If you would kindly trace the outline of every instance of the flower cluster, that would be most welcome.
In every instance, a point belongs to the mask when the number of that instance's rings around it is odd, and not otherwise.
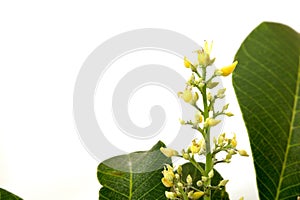
[[[179,166],[175,174],[173,171],[173,168],[169,165],[166,166],[168,167],[164,169],[163,174],[162,183],[163,183],[165,187],[171,188],[170,191],[165,191],[165,196],[169,199],[184,199],[188,198],[189,199],[196,200],[202,197],[205,193],[199,189],[193,186],[193,180],[190,174],[184,179],[183,180],[182,168],[183,167]],[[196,185],[201,187],[202,183],[201,181],[198,181]]]
[[[214,174],[214,166],[219,163],[229,163],[233,155],[238,154],[242,156],[248,156],[246,151],[237,149],[237,143],[235,134],[230,138],[224,133],[213,139],[214,148],[211,148],[211,139],[210,132],[213,127],[218,125],[221,121],[219,116],[224,115],[230,117],[234,115],[227,111],[229,104],[227,104],[220,110],[216,110],[215,105],[216,101],[225,97],[226,88],[217,89],[215,93],[212,89],[217,87],[219,82],[215,81],[216,77],[221,76],[225,77],[231,74],[239,63],[236,61],[229,65],[216,70],[208,76],[207,68],[213,64],[216,58],[211,58],[212,43],[205,42],[202,49],[196,51],[198,58],[197,62],[192,64],[185,56],[184,61],[184,67],[191,69],[192,73],[186,84],[185,88],[182,92],[178,92],[178,96],[195,108],[194,120],[179,120],[182,125],[189,125],[200,133],[197,139],[193,139],[190,146],[187,149],[183,150],[181,155],[175,150],[168,148],[161,148],[161,152],[168,157],[177,156],[181,157],[188,161],[200,172],[202,176],[200,180],[195,181],[193,186],[193,177],[189,175],[183,180],[184,174],[180,165],[175,173],[173,167],[169,165],[164,169],[163,174],[162,183],[171,190],[165,192],[167,199],[182,199],[186,200],[193,199],[198,199],[203,196],[205,200],[211,200],[211,191],[217,191],[224,190],[228,180],[219,180],[219,185],[211,185]],[[196,155],[200,155],[205,156],[206,160],[205,167],[196,161]],[[226,153],[225,157],[220,159],[216,156],[221,152]]]

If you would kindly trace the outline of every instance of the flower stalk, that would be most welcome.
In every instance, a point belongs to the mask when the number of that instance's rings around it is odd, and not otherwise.
[[[215,88],[219,83],[213,80],[219,76],[227,76],[231,74],[237,65],[237,60],[232,64],[216,70],[209,78],[207,70],[214,62],[216,58],[211,58],[211,53],[212,45],[205,41],[204,46],[201,50],[195,51],[198,55],[198,63],[193,64],[184,56],[184,66],[192,71],[191,78],[187,81],[185,90],[177,95],[182,98],[185,102],[191,104],[196,110],[194,121],[190,120],[186,121],[182,119],[179,120],[182,125],[190,125],[199,132],[199,139],[192,140],[191,145],[186,150],[182,150],[182,156],[177,151],[167,148],[160,149],[167,157],[178,156],[190,162],[202,175],[201,180],[197,180],[197,187],[192,185],[193,176],[188,175],[185,181],[182,178],[182,167],[178,166],[177,174],[172,171],[174,169],[169,165],[164,169],[163,174],[162,183],[171,190],[166,192],[167,199],[182,199],[187,200],[204,198],[204,200],[212,200],[212,192],[225,190],[225,186],[229,180],[221,180],[218,185],[212,185],[212,180],[214,177],[214,165],[221,163],[229,163],[233,155],[238,154],[242,156],[248,156],[246,151],[237,149],[236,135],[230,138],[224,133],[220,134],[217,138],[211,138],[211,129],[222,121],[217,117],[224,115],[230,117],[234,115],[230,112],[226,112],[229,104],[224,105],[222,110],[217,111],[215,107],[216,101],[225,97],[225,88],[219,89],[216,94],[211,94],[210,89]],[[196,160],[196,156],[204,155],[206,159],[204,169]],[[225,151],[226,158],[220,158],[216,155]],[[199,106],[202,105],[197,101],[201,101],[203,107]],[[212,141],[214,145],[211,146]]]

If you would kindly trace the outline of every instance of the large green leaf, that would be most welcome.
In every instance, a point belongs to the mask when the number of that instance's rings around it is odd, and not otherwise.
[[[160,147],[166,147],[162,142],[158,142],[151,150],[142,152],[136,152],[111,158],[103,162],[99,165],[97,174],[99,182],[103,186],[99,192],[99,199],[120,200],[166,200],[165,193],[167,189],[161,182],[162,177],[162,171],[165,164],[171,164],[171,159],[164,156],[160,151]]]
[[[21,198],[1,188],[0,189],[0,200],[22,200]]]
[[[245,39],[237,53],[235,59],[239,61],[237,68],[233,75],[233,83],[247,129],[249,135],[255,166],[260,199],[276,200],[279,199],[291,199],[295,200],[300,193],[300,67],[299,63],[300,49],[300,34],[283,24],[271,23],[266,22],[261,24]]]

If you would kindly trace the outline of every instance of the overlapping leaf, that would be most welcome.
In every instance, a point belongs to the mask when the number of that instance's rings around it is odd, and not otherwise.
[[[171,163],[171,159],[164,156],[160,151],[160,147],[166,147],[162,142],[158,142],[151,150],[142,152],[136,152],[111,158],[103,162],[99,165],[97,174],[99,182],[103,186],[99,192],[99,200],[105,199],[112,200],[166,200],[165,193],[167,189],[161,182],[163,166]]]
[[[9,192],[8,191],[1,188],[0,189],[0,200],[22,200],[21,198]]]
[[[233,75],[233,83],[243,116],[248,132],[253,153],[260,199],[266,200],[288,199],[295,200],[300,193],[300,67],[299,63],[300,49],[300,38],[299,33],[284,25],[266,22],[258,26],[246,39],[242,44],[236,55],[235,59],[239,61],[237,68]]]

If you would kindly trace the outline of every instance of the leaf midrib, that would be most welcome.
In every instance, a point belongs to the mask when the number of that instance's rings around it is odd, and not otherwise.
[[[281,190],[282,183],[286,166],[288,154],[289,152],[291,140],[291,137],[293,133],[294,122],[295,120],[296,111],[298,100],[299,93],[300,87],[299,89],[300,83],[300,57],[299,55],[298,64],[298,71],[296,84],[294,102],[292,112],[292,116],[290,126],[288,138],[284,160],[284,162],[281,171],[279,182],[275,199],[278,200]]]
[[[129,180],[130,184],[129,182],[130,185],[129,190],[129,198],[128,196],[129,200],[133,199],[132,198],[132,194],[133,182],[132,178],[133,179],[132,163],[131,159],[130,154],[128,155],[129,159],[129,163],[128,161],[129,169],[130,176]]]

